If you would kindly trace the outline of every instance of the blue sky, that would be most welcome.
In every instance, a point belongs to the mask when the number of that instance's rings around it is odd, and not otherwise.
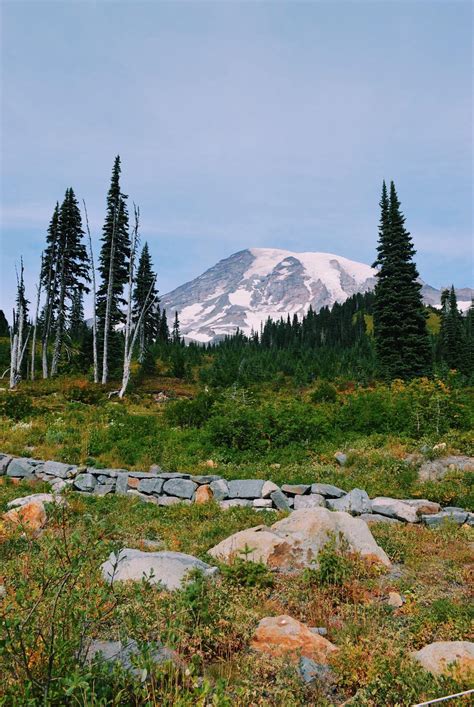
[[[395,180],[417,251],[417,261],[422,277],[432,285],[472,285],[472,6],[471,2],[416,0],[246,2],[66,0],[59,2],[2,0],[1,102],[1,266],[0,307],[11,310],[15,279],[15,264],[23,254],[31,300],[45,233],[53,207],[70,185],[87,203],[96,240],[100,233],[113,158],[119,152],[123,162],[123,190],[141,206],[143,240],[149,240],[162,294],[234,252],[252,246],[328,251],[366,262],[373,261],[377,237],[378,203],[382,178]]]

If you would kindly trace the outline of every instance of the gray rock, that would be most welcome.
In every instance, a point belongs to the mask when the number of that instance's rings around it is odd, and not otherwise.
[[[191,499],[198,485],[189,479],[177,478],[166,480],[163,486],[163,492],[168,495],[186,499]]]
[[[251,499],[260,498],[265,481],[258,479],[243,479],[241,480],[233,480],[228,482],[229,490],[229,498],[244,498]]]
[[[164,506],[168,506],[175,505],[181,503],[185,504],[189,504],[192,502],[188,499],[184,499],[170,496],[159,495],[161,496],[153,497],[157,499],[157,505]]]
[[[159,506],[158,499],[154,496],[144,494],[135,489],[128,489],[127,495],[136,497],[139,500],[145,503],[151,503]]]
[[[150,473],[159,474],[164,473],[162,469],[159,465],[155,464],[154,464],[150,466],[150,470],[149,468]]]
[[[110,664],[112,669],[114,663],[119,663],[123,669],[130,672],[134,675],[146,679],[146,675],[140,665],[140,658],[142,654],[135,641],[122,642],[118,641],[111,641],[93,640],[86,654],[86,662],[90,664],[96,662],[100,659]],[[147,659],[151,659],[155,664],[161,664],[169,661],[177,663],[176,653],[165,647],[160,645],[154,645],[151,649],[147,650]]]
[[[337,462],[340,466],[345,466],[347,463],[348,458],[347,455],[341,452],[335,452],[334,457]]]
[[[339,498],[345,495],[347,493],[339,488],[335,486],[329,484],[321,483],[314,483],[311,487],[311,493],[315,494],[319,494],[325,497],[330,498]]]
[[[116,482],[115,493],[119,495],[125,495],[128,490],[128,472],[120,472],[116,478]]]
[[[106,475],[102,475],[102,474],[98,476],[96,476],[96,477],[99,484],[105,484],[114,483],[115,485],[115,481],[113,477]]]
[[[68,478],[73,475],[74,470],[76,467],[72,465],[65,464],[60,462],[52,461],[46,461],[43,467],[42,466],[42,471],[47,474],[64,479]]]
[[[273,503],[278,510],[285,511],[290,511],[290,506],[289,501],[285,495],[281,490],[277,490],[272,493],[270,497]]]
[[[455,511],[446,511],[446,509],[437,514],[422,515],[422,520],[428,527],[437,527],[448,521],[454,522],[455,524],[460,525],[464,524],[468,518],[469,514],[465,511],[453,510]]]
[[[57,478],[55,478],[49,481],[52,491],[57,494],[64,490],[67,486],[72,484],[72,480],[65,480]]]
[[[369,525],[376,523],[399,524],[402,522],[395,518],[374,513],[364,513],[359,516],[363,520]]]
[[[115,478],[120,474],[128,475],[128,471],[120,469],[114,470],[116,469],[110,469],[104,468],[106,469],[87,468],[87,472],[99,477]]]
[[[258,499],[254,499],[252,503],[252,504],[254,508],[259,508],[263,509],[272,507],[272,499],[260,498]]]
[[[85,492],[92,492],[97,484],[97,481],[93,474],[87,473],[82,473],[77,476],[74,481],[74,488],[80,491]]]
[[[30,460],[22,458],[13,458],[10,462],[6,470],[7,476],[11,477],[20,478],[32,478],[34,474],[35,466]]]
[[[313,633],[318,635],[325,636],[327,635],[327,628],[323,627],[309,627],[309,630]]]
[[[317,681],[329,681],[332,676],[332,672],[329,666],[321,663],[317,663],[308,657],[302,656],[299,662],[299,672],[303,681],[307,684]]]
[[[159,495],[163,488],[164,480],[160,478],[144,478],[139,481],[138,491],[145,494],[154,494]]]
[[[62,497],[51,494],[45,493],[39,493],[37,494],[33,494],[15,499],[7,503],[7,507],[8,509],[16,507],[20,507],[27,504],[31,502],[41,503],[45,504],[50,503],[60,505],[65,505],[65,501]]]
[[[129,477],[134,478],[140,479],[161,478],[158,474],[152,474],[149,472],[133,471],[129,471],[128,473]]]
[[[8,455],[4,454],[0,454],[0,476],[5,474],[8,466],[12,459],[12,457]]]
[[[262,498],[270,498],[271,494],[276,491],[280,490],[278,486],[274,482],[270,481],[265,481],[265,482],[262,488],[261,495]]]
[[[216,575],[217,569],[190,555],[177,552],[146,552],[129,548],[124,548],[119,553],[118,558],[113,552],[101,567],[103,579],[109,583],[129,580],[138,581],[148,579],[153,584],[161,583],[165,588],[172,590],[180,588],[185,582],[191,570],[199,570],[206,576]]]
[[[474,513],[468,513],[465,522],[468,525],[472,527],[474,526]]]
[[[190,474],[175,472],[163,472],[159,474],[160,478],[168,480],[171,479],[190,479],[191,475]]]
[[[97,484],[93,491],[94,495],[102,497],[109,494],[114,492],[115,488],[114,482],[110,481],[107,483]]]
[[[230,499],[224,500],[219,502],[219,506],[224,510],[232,507],[252,507],[252,500],[247,499],[232,498],[234,499]]]
[[[199,485],[206,485],[218,480],[222,478],[218,475],[193,475],[192,477],[191,475],[191,480]]]
[[[376,513],[407,522],[412,523],[416,523],[420,520],[418,516],[416,508],[400,500],[387,497],[377,497],[371,500],[372,512]]]
[[[229,494],[229,489],[227,481],[223,479],[219,479],[210,483],[210,487],[213,493],[213,497],[216,501],[220,501],[226,499]]]
[[[363,490],[357,488],[350,491],[349,493],[342,497],[337,499],[328,499],[327,504],[330,509],[334,511],[344,511],[354,515],[359,515],[363,513],[370,513],[372,509],[370,500],[366,492]]]
[[[322,495],[316,494],[312,494],[305,496],[294,496],[294,509],[298,510],[302,508],[326,507],[325,499]]]
[[[289,495],[296,496],[302,495],[308,493],[312,485],[306,484],[301,484],[295,485],[289,484],[285,484],[280,488],[284,493]]]
[[[466,456],[449,456],[431,461],[427,461],[422,464],[419,470],[418,474],[420,481],[436,480],[440,480],[452,469],[458,469],[464,471],[474,471],[474,458]]]

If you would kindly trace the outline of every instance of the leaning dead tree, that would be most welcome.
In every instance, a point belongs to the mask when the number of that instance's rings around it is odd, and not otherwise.
[[[29,331],[25,339],[25,328],[27,312],[26,311],[26,302],[24,292],[24,269],[23,260],[21,257],[20,274],[17,273],[17,312],[13,311],[13,320],[10,332],[10,344],[11,348],[10,363],[10,389],[15,388],[21,378],[21,369],[29,338]]]
[[[92,242],[89,224],[87,208],[85,200],[83,198],[84,214],[85,212],[86,229],[88,234],[89,252],[92,273],[92,288],[93,306],[92,321],[93,343],[93,357],[94,379],[94,383],[98,383],[99,381],[98,361],[97,340],[97,329],[96,306],[96,284],[94,260]]]

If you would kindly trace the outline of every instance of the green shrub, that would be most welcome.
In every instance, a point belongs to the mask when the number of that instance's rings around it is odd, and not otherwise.
[[[350,579],[353,573],[353,564],[348,556],[348,546],[341,535],[339,538],[339,544],[336,540],[336,536],[332,536],[327,542],[318,554],[318,568],[314,569],[310,568],[305,570],[303,574],[303,579],[311,584],[314,583],[324,586],[341,586]]]
[[[97,384],[91,383],[84,380],[75,380],[73,381],[67,381],[62,384],[61,389],[62,395],[67,401],[83,403],[89,405],[95,405],[101,401],[104,397],[103,388]]]
[[[33,402],[31,397],[23,393],[15,392],[9,392],[4,397],[4,399],[1,404],[1,410],[2,414],[11,419],[19,421],[31,416],[33,412]]]
[[[213,405],[216,399],[215,396],[205,393],[199,393],[193,400],[183,399],[168,404],[165,409],[165,420],[170,424],[174,426],[201,428],[211,416]]]
[[[312,403],[329,402],[336,402],[337,398],[337,391],[334,385],[327,381],[323,380],[324,381],[320,381],[312,392],[310,398]]]
[[[259,587],[261,588],[272,587],[274,583],[273,575],[266,565],[261,562],[255,562],[248,559],[249,554],[253,551],[251,548],[246,547],[241,553],[244,557],[236,557],[231,564],[225,564],[221,566],[221,570],[222,574],[226,580],[235,585],[247,587]]]

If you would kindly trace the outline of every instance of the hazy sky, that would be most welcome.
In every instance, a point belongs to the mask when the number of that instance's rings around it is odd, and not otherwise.
[[[69,185],[87,202],[95,237],[99,237],[114,155],[120,153],[123,164],[123,189],[142,209],[142,240],[148,239],[163,293],[195,276],[222,258],[249,246],[328,251],[371,263],[376,247],[379,196],[382,179],[394,179],[418,251],[417,260],[421,276],[432,285],[472,285],[472,2],[418,0],[286,1],[248,2],[67,0],[53,2],[2,0],[1,109],[2,242],[0,307],[11,310],[17,260],[24,254],[30,300],[52,207]]]

